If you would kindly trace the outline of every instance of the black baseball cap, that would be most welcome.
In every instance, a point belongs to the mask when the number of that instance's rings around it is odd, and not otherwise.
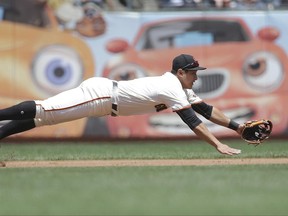
[[[172,69],[175,71],[179,70],[177,69],[190,70],[204,70],[207,68],[199,66],[198,60],[197,62],[193,57],[193,56],[186,54],[182,54],[178,56],[176,56],[173,60]]]

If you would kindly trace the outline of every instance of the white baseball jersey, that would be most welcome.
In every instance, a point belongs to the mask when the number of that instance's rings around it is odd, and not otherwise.
[[[187,89],[183,90],[180,82],[177,77],[170,72],[166,72],[164,75],[155,77],[148,77],[127,81],[122,81],[118,82],[118,99],[119,115],[131,115],[149,113],[159,111],[165,107],[170,108],[175,111],[191,106],[189,104],[201,101],[201,99],[195,95],[191,89]]]
[[[146,77],[133,80],[116,82],[105,78],[96,77],[86,80],[77,88],[66,91],[55,96],[42,101],[35,101],[37,105],[35,121],[36,126],[54,124],[86,117],[90,116],[94,116],[98,117],[112,114],[122,116],[134,115],[155,112],[170,108],[174,111],[190,107],[190,104],[197,103],[203,101],[190,89],[183,89],[180,82],[177,77],[170,72],[166,72],[163,76]]]

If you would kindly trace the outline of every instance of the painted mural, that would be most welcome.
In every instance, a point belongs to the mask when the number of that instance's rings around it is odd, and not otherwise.
[[[272,11],[255,13],[251,12],[193,12],[131,13],[104,12],[92,4],[71,5],[67,4],[33,5],[34,1],[30,5],[0,4],[0,109],[24,100],[43,99],[76,86],[89,77],[102,76],[117,80],[127,80],[141,77],[159,75],[171,70],[171,60],[180,53],[189,53],[195,56],[208,70],[198,73],[198,80],[194,90],[201,98],[224,111],[227,116],[239,122],[243,122],[251,119],[268,118],[274,122],[273,135],[287,135],[288,121],[285,110],[288,89],[286,72],[288,65],[287,50],[288,28],[281,28],[288,18],[285,12]],[[193,134],[177,115],[168,110],[161,113],[127,117],[115,117],[89,118],[67,123],[37,129],[15,136],[22,137],[40,137],[55,138],[63,137],[88,138],[111,137],[132,137],[193,136]],[[234,136],[233,132],[225,128],[213,125],[202,119],[213,133],[218,136]],[[23,16],[13,14],[12,5],[18,11],[37,8],[36,12]]]

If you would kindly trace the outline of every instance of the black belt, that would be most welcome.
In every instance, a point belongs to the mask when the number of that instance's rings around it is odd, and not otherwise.
[[[116,114],[118,110],[118,105],[113,103],[112,104],[112,109],[111,116],[117,116],[117,114]]]
[[[112,109],[111,116],[117,116],[118,110],[117,99],[116,101],[118,88],[118,83],[117,81],[113,81],[113,88],[112,92],[113,90],[112,101]]]

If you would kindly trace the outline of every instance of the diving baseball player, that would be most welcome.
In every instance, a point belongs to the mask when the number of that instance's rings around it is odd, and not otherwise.
[[[51,125],[91,116],[99,117],[108,115],[119,116],[137,115],[146,113],[159,112],[165,109],[169,108],[179,115],[182,120],[193,130],[195,134],[217,149],[222,154],[232,155],[241,153],[241,151],[230,147],[222,143],[213,135],[196,115],[195,112],[200,114],[212,122],[222,126],[230,128],[240,134],[244,126],[235,122],[228,118],[217,108],[207,104],[193,92],[192,87],[197,78],[197,71],[207,69],[203,67],[200,67],[198,62],[191,55],[185,54],[181,54],[173,59],[172,68],[171,72],[166,72],[161,76],[147,77],[126,81],[116,81],[105,78],[94,77],[83,81],[79,87],[66,91],[42,101],[38,100],[25,101],[14,106],[0,110],[0,121],[5,120],[12,120],[0,128],[0,140],[11,135],[45,125]]]

